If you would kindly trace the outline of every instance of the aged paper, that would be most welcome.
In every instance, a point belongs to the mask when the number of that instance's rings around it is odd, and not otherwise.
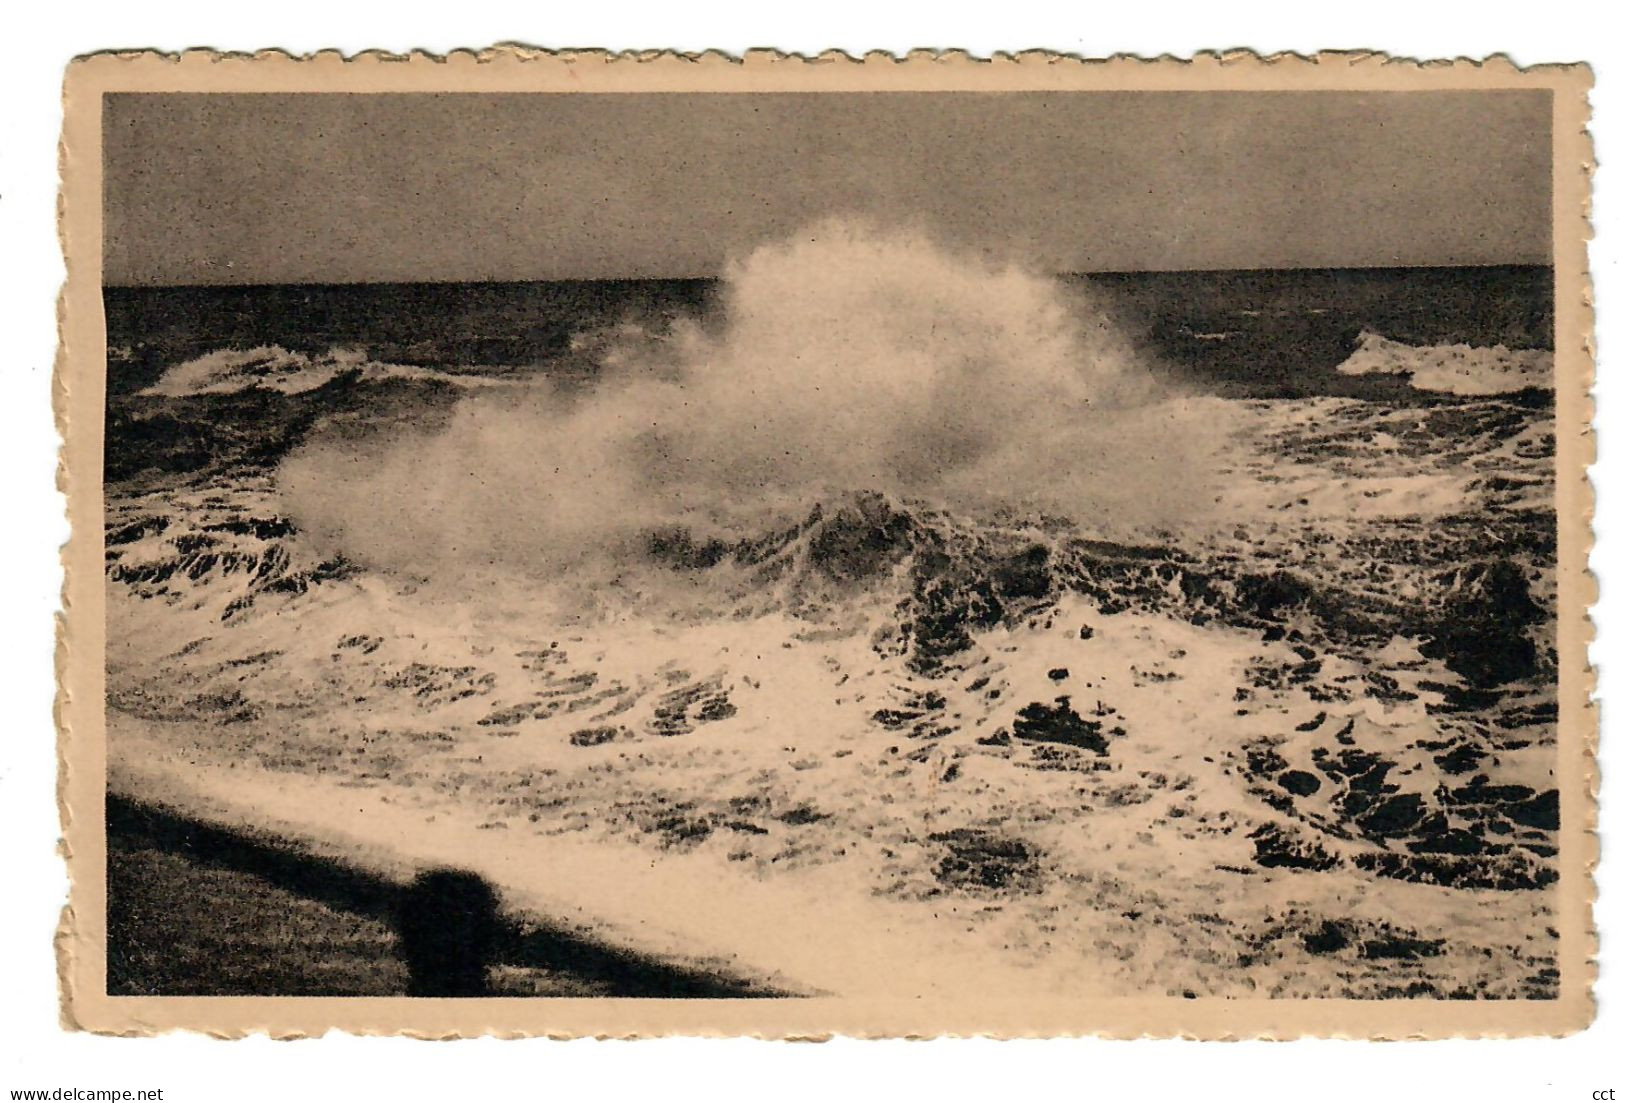
[[[73,890],[60,941],[65,1020],[83,1030],[534,1035],[1424,1037],[1562,1034],[1591,1021],[1594,713],[1588,664],[1591,317],[1584,262],[1590,161],[1584,66],[1399,62],[1372,55],[1089,62],[1062,57],[616,56],[501,50],[439,58],[101,55],[67,73],[62,234],[68,261],[59,398],[72,529],[61,653],[62,799]]]

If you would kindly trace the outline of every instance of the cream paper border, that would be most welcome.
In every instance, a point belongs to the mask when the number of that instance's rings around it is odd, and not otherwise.
[[[1588,571],[1593,497],[1586,470],[1592,461],[1593,306],[1586,265],[1592,148],[1586,128],[1591,71],[1585,65],[1516,66],[1506,59],[1418,62],[1365,52],[1261,57],[1248,51],[1198,55],[1193,60],[1120,58],[1097,61],[1035,51],[980,60],[958,52],[806,57],[754,50],[738,60],[719,53],[549,51],[505,46],[445,55],[338,54],[108,53],[74,60],[65,79],[60,229],[69,275],[58,306],[61,332],[54,396],[63,445],[59,474],[71,524],[58,646],[59,797],[72,890],[56,940],[65,1028],[142,1036],[182,1028],[230,1038],[258,1032],[289,1038],[338,1030],[367,1035],[551,1037],[693,1035],[798,1038],[966,1035],[1238,1038],[1332,1036],[1392,1039],[1548,1035],[1580,1031],[1593,1020],[1597,714],[1587,653],[1596,583]],[[400,998],[110,997],[105,994],[105,623],[102,458],[106,360],[101,293],[101,97],[108,92],[628,92],[1129,91],[1550,89],[1553,93],[1553,233],[1556,303],[1558,567],[1560,874],[1557,902],[1560,998],[1542,1001],[1176,999],[1164,997],[1013,1002],[997,998],[943,1005],[915,1000],[788,999],[708,1000],[570,998],[449,1000]]]

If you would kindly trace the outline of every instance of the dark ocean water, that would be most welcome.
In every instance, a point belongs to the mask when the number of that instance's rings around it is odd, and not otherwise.
[[[592,373],[594,349],[580,341],[581,334],[627,320],[654,329],[678,317],[715,313],[720,283],[714,279],[131,288],[106,288],[110,397],[155,383],[166,369],[217,350],[274,346],[312,356],[337,347],[363,353],[368,360],[449,370],[539,367],[554,371]],[[1234,397],[1297,397],[1322,394],[1415,398],[1400,378],[1340,376],[1334,369],[1349,356],[1363,330],[1417,346],[1455,344],[1551,349],[1553,338],[1553,276],[1547,267],[1505,267],[1125,273],[1068,278],[1092,292],[1154,360],[1198,385]]]

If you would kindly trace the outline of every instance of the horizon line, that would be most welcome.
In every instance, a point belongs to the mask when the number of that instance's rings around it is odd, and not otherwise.
[[[330,287],[348,286],[365,287],[440,285],[444,286],[567,283],[695,282],[723,280],[725,276],[720,273],[681,275],[641,275],[397,279],[309,280],[190,282],[101,282],[102,290],[145,290],[209,288]],[[1555,260],[1380,265],[1376,264],[1254,266],[1210,268],[1167,268],[1069,270],[1049,274],[1053,278],[1192,274],[1196,275],[1295,272],[1385,272],[1420,270],[1519,268],[1555,268]]]

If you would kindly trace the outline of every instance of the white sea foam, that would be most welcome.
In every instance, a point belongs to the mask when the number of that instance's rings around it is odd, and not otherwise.
[[[1355,352],[1336,369],[1344,375],[1406,374],[1415,389],[1469,396],[1494,395],[1532,388],[1552,389],[1555,384],[1552,351],[1536,349],[1509,349],[1505,346],[1483,347],[1462,344],[1414,346],[1395,341],[1373,332],[1361,332]]]

